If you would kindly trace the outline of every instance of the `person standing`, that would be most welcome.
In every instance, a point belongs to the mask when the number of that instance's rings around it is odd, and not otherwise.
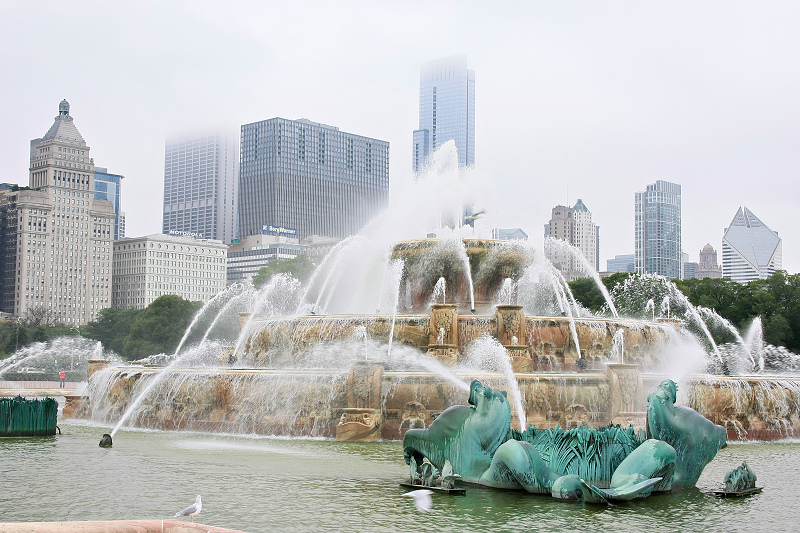
[[[64,370],[61,370],[59,373],[60,384],[60,388],[64,388],[65,386],[65,384],[66,374]]]

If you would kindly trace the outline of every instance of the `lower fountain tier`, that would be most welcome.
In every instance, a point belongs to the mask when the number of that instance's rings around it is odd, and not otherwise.
[[[365,441],[376,438],[399,439],[408,428],[429,426],[436,414],[453,405],[466,404],[468,392],[461,386],[429,372],[385,372],[382,365],[364,363],[342,372],[205,368],[201,370],[176,370],[151,392],[128,423],[137,427],[283,435],[336,436],[338,424],[348,424],[339,435],[364,436]],[[637,365],[609,365],[604,373],[516,374],[528,423],[540,428],[614,424],[645,426],[646,396],[667,376],[639,373]],[[702,376],[688,380],[688,405],[716,423],[726,426],[730,439],[769,439],[800,435],[800,378],[756,377],[737,378]],[[141,389],[159,369],[123,367],[101,370],[92,375],[85,399],[69,398],[63,416],[87,418],[113,426]],[[467,375],[455,373],[465,383],[476,377],[496,390],[509,390],[503,376],[496,374]],[[512,402],[512,428],[519,428],[519,417]]]
[[[641,364],[648,368],[657,368],[663,357],[663,348],[678,325],[672,321],[656,322],[618,319],[578,318],[573,321],[576,335],[572,335],[570,319],[565,317],[543,317],[525,316],[521,306],[498,306],[496,315],[458,315],[454,305],[434,305],[430,315],[353,315],[311,316],[270,319],[257,317],[251,321],[249,336],[243,348],[244,361],[257,367],[281,367],[296,359],[321,344],[354,340],[365,332],[368,339],[388,343],[391,331],[393,344],[415,347],[422,352],[429,352],[437,346],[453,346],[460,355],[477,339],[487,335],[498,339],[503,346],[528,349],[527,361],[519,360],[520,367],[515,371],[568,371],[576,369],[575,364],[581,355],[590,362],[620,357],[612,354],[613,337],[619,330],[624,332],[624,362]],[[459,356],[449,354],[445,362],[457,363]],[[580,354],[576,348],[574,336],[578,339]],[[247,314],[240,319],[243,324],[247,321]]]

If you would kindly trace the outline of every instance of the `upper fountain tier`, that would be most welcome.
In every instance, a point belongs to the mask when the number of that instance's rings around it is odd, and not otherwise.
[[[398,312],[409,314],[427,313],[431,303],[457,304],[460,312],[468,313],[473,309],[480,314],[493,313],[496,303],[516,303],[512,301],[500,301],[500,291],[506,279],[518,282],[525,270],[533,261],[533,250],[514,242],[475,238],[455,239],[427,238],[401,241],[394,246],[391,256],[392,260],[403,260],[404,267],[399,289]],[[438,294],[434,303],[434,289],[443,277],[445,290]],[[509,298],[513,299],[513,294],[509,294]]]

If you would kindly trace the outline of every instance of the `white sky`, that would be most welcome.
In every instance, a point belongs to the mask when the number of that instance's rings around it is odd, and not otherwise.
[[[5,2],[0,11],[0,90],[4,118],[0,132],[0,181],[28,184],[29,140],[43,135],[53,122],[59,101],[64,97],[97,165],[124,175],[122,204],[129,237],[161,231],[164,143],[167,135],[220,125],[235,131],[242,124],[275,117],[306,118],[390,142],[390,180],[396,184],[411,179],[411,133],[418,125],[419,67],[426,61],[457,53],[467,53],[469,67],[476,72],[476,171],[495,181],[501,203],[494,219],[503,227],[519,226],[539,238],[554,205],[582,198],[601,228],[601,270],[615,254],[633,253],[634,192],[661,178],[683,185],[683,248],[695,262],[701,247],[709,241],[721,255],[721,235],[742,203],[783,238],[784,268],[793,273],[800,271],[800,5],[795,2],[505,2],[349,2],[161,2]]]

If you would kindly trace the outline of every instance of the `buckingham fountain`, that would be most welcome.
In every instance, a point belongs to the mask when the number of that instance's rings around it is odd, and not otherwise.
[[[620,289],[626,294],[605,294],[607,303],[603,314],[594,316],[575,301],[566,282],[538,248],[527,242],[492,240],[480,214],[493,208],[476,202],[491,196],[479,180],[459,170],[452,146],[438,152],[431,172],[397,196],[387,211],[357,235],[338,243],[305,285],[287,275],[277,275],[258,290],[247,284],[231,286],[202,308],[175,353],[131,363],[90,360],[88,386],[82,396],[69,398],[64,414],[117,426],[149,428],[197,430],[226,433],[332,437],[344,441],[400,439],[410,431],[425,431],[445,409],[468,402],[472,380],[507,397],[510,430],[523,434],[583,427],[619,426],[646,429],[649,395],[669,379],[677,383],[684,403],[724,430],[728,439],[768,439],[792,436],[800,425],[800,378],[764,371],[764,352],[741,340],[727,347],[716,345],[708,330],[708,310],[696,309],[666,280],[643,275]],[[581,253],[556,242],[562,253]],[[635,301],[622,311],[614,303]]]

